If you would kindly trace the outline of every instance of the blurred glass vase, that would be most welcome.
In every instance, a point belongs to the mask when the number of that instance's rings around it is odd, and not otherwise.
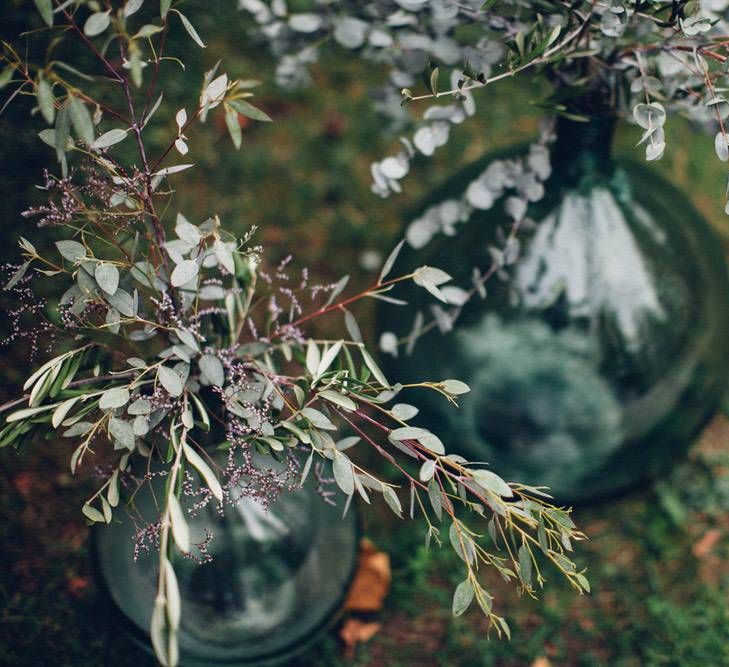
[[[451,410],[445,400],[422,395],[421,418],[447,437],[447,449],[487,463],[509,480],[548,485],[559,500],[580,501],[622,491],[662,471],[686,452],[694,436],[718,406],[729,367],[729,284],[721,246],[708,224],[681,193],[647,166],[612,159],[613,118],[598,118],[586,123],[559,119],[550,163],[538,152],[527,155],[518,149],[483,159],[454,177],[430,197],[406,233],[415,246],[401,255],[405,270],[428,264],[447,271],[464,290],[474,290],[474,266],[484,272],[497,256],[504,263],[488,283],[486,299],[476,295],[461,306],[435,306],[428,292],[413,286],[407,296],[411,317],[383,302],[378,313],[379,330],[411,338],[414,320],[438,322],[421,336],[409,354],[402,352],[384,361],[390,382],[405,378],[459,378],[471,385],[471,392],[461,397],[461,410]],[[503,246],[512,223],[521,215],[512,196],[518,187],[537,189],[536,201],[529,204],[516,241]],[[543,186],[524,166],[543,172]]]
[[[174,564],[181,590],[182,612],[179,634],[180,664],[186,667],[281,664],[303,649],[327,628],[342,604],[357,561],[358,531],[355,515],[351,508],[343,520],[340,502],[337,507],[325,503],[310,483],[294,492],[283,491],[267,510],[254,499],[244,497],[221,513],[211,504],[188,517],[192,544],[204,545],[197,559],[178,558]],[[148,631],[155,594],[158,562],[155,556],[142,554],[134,561],[133,548],[139,522],[131,518],[109,526],[98,524],[93,531],[95,566],[102,585],[121,614],[132,637],[150,651]],[[157,512],[150,485],[144,485],[134,498],[135,515],[156,516]]]

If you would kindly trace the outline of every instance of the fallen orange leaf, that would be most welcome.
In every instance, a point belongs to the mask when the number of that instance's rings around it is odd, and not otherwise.
[[[67,583],[69,592],[77,597],[83,594],[83,592],[87,589],[89,585],[89,581],[87,578],[79,576],[74,576],[69,579]]]
[[[551,664],[548,658],[543,656],[540,656],[533,661],[531,667],[551,667]]]
[[[346,610],[369,612],[379,611],[382,607],[384,599],[389,591],[391,580],[390,559],[388,554],[378,550],[370,540],[364,538],[360,544],[359,564],[347,597],[344,604]]]
[[[693,543],[692,548],[692,553],[697,558],[703,558],[711,551],[721,537],[721,531],[718,529],[709,529],[705,534]]]
[[[345,644],[345,654],[349,657],[353,657],[355,648],[357,644],[366,642],[372,638],[381,628],[381,624],[373,622],[364,622],[354,618],[350,618],[345,622],[340,631],[340,636]]]

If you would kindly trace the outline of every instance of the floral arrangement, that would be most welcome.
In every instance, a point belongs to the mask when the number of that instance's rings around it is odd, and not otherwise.
[[[400,181],[408,174],[410,162],[415,155],[429,156],[447,142],[451,129],[476,113],[475,93],[508,78],[539,72],[558,84],[560,91],[538,103],[549,113],[586,121],[589,113],[606,110],[629,117],[643,131],[638,143],[644,146],[646,161],[661,159],[666,146],[665,123],[668,113],[679,113],[714,129],[717,156],[723,161],[729,160],[725,122],[729,109],[724,93],[729,26],[726,0],[584,0],[576,2],[505,0],[388,0],[376,3],[312,1],[307,11],[291,11],[284,0],[240,0],[240,6],[259,24],[254,33],[267,42],[279,59],[276,82],[289,88],[310,82],[307,68],[317,60],[319,51],[329,40],[373,63],[385,63],[389,70],[387,82],[377,94],[379,108],[399,130],[409,125],[399,107],[444,98],[449,104],[427,106],[411,135],[401,137],[403,150],[372,165],[373,191],[382,196],[401,191]],[[585,92],[600,90],[604,98],[599,108],[585,104]],[[442,83],[442,70],[448,71],[447,84]]]
[[[478,295],[485,299],[485,283],[494,275],[506,281],[520,254],[519,231],[532,224],[527,208],[544,196],[544,182],[551,176],[550,150],[555,116],[586,122],[594,115],[621,116],[636,126],[636,144],[643,148],[647,162],[661,159],[667,147],[667,119],[678,113],[714,135],[717,159],[729,161],[727,74],[729,59],[729,3],[725,0],[581,0],[576,2],[507,0],[386,0],[378,3],[312,1],[305,7],[290,8],[284,0],[240,0],[240,8],[255,19],[254,36],[268,45],[278,60],[276,80],[287,89],[310,83],[308,69],[328,42],[350,51],[374,66],[386,66],[388,80],[372,94],[390,132],[401,133],[398,151],[371,164],[372,192],[382,197],[401,192],[413,160],[427,158],[446,144],[453,129],[477,113],[477,98],[487,96],[504,79],[536,75],[553,83],[551,92],[535,102],[545,113],[541,130],[523,157],[492,161],[459,195],[430,207],[409,222],[405,238],[411,247],[419,250],[440,234],[453,237],[474,212],[503,204],[505,213],[500,244],[490,247],[491,265],[473,267],[471,283],[451,287],[445,305],[433,305],[431,318],[416,317],[406,340],[386,331],[379,342],[381,352],[396,355],[433,327],[445,332],[452,330],[466,302]]]
[[[85,471],[96,452],[114,464],[80,510],[90,523],[111,523],[119,511],[135,516],[134,486],[150,483],[153,474],[131,475],[134,460],[161,467],[165,483],[156,522],[139,526],[139,544],[150,541],[159,553],[158,584],[149,634],[159,662],[173,666],[178,660],[177,632],[183,610],[175,572],[177,558],[194,553],[186,517],[192,503],[224,507],[246,496],[268,504],[282,491],[300,486],[313,469],[332,471],[320,476],[323,486],[336,485],[351,503],[355,495],[368,504],[378,495],[398,517],[419,515],[425,523],[425,542],[450,545],[462,562],[464,575],[453,596],[453,614],[461,614],[475,601],[499,635],[510,633],[480,575],[480,567],[493,568],[530,595],[545,583],[541,562],[555,565],[579,593],[590,590],[586,577],[569,558],[573,542],[583,538],[565,509],[553,505],[544,489],[506,482],[488,468],[447,453],[437,435],[415,425],[418,410],[402,400],[409,390],[433,390],[454,405],[469,387],[454,378],[391,385],[364,343],[353,310],[357,302],[374,298],[398,304],[397,285],[410,280],[440,301],[448,301],[450,276],[436,267],[423,266],[406,275],[393,274],[401,242],[388,257],[376,281],[365,290],[346,297],[347,275],[334,284],[317,285],[305,271],[295,272],[288,261],[269,267],[251,229],[241,239],[228,231],[218,217],[192,222],[174,208],[177,175],[192,168],[187,141],[197,122],[222,113],[234,147],[241,148],[240,115],[263,122],[272,120],[251,102],[256,81],[230,79],[216,66],[205,74],[198,98],[179,110],[168,110],[161,87],[168,62],[180,62],[180,55],[166,52],[168,32],[181,26],[190,37],[190,49],[206,46],[193,24],[173,1],[110,3],[34,0],[46,28],[25,37],[45,48],[46,59],[36,64],[23,54],[42,52],[3,43],[0,85],[9,91],[6,103],[29,95],[46,127],[38,133],[57,160],[59,175],[47,171],[42,187],[49,201],[26,212],[55,242],[52,251],[41,251],[21,236],[22,263],[14,266],[5,287],[15,299],[13,341],[27,336],[34,352],[46,357],[24,384],[22,396],[0,407],[4,418],[0,446],[26,447],[43,435],[68,441],[72,473]],[[324,339],[311,333],[310,322],[332,315],[343,318],[343,333]],[[396,484],[364,465],[369,450],[400,474]],[[168,132],[168,146],[153,156],[146,138],[149,126]],[[61,43],[84,50],[77,60],[61,60]],[[254,454],[279,462],[269,468],[254,461]],[[486,526],[487,536],[480,535],[469,516]],[[45,280],[45,301],[32,287]]]

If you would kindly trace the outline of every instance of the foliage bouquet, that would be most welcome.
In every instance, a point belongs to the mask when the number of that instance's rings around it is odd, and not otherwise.
[[[625,490],[661,473],[678,452],[683,453],[718,405],[725,385],[726,265],[710,228],[682,194],[648,168],[614,157],[611,148],[617,118],[649,162],[657,161],[679,143],[675,117],[681,115],[711,134],[718,161],[727,162],[727,5],[726,1],[590,0],[574,2],[505,0],[456,2],[433,0],[288,4],[281,1],[241,0],[241,5],[256,21],[254,32],[276,54],[278,83],[287,88],[313,81],[308,72],[327,43],[335,54],[345,50],[388,74],[385,83],[372,94],[400,141],[395,151],[371,164],[372,191],[383,198],[402,191],[424,161],[439,151],[486,104],[500,110],[505,80],[523,79],[510,110],[533,105],[543,111],[544,121],[529,146],[512,146],[461,168],[454,148],[448,164],[460,167],[441,187],[430,188],[407,222],[402,265],[434,264],[454,276],[446,304],[424,304],[415,292],[406,293],[405,317],[395,318],[386,305],[379,308],[380,347],[388,376],[442,373],[466,380],[472,390],[443,439],[450,449],[498,463],[501,470],[526,481],[548,482],[557,496],[577,499]],[[432,425],[450,419],[426,395],[418,405]],[[673,398],[657,411],[653,397],[671,373]],[[488,139],[468,145],[467,159],[496,132],[482,120],[470,125]],[[545,338],[553,339],[555,355],[535,359],[549,347]],[[699,363],[689,360],[700,345],[707,357]],[[697,331],[707,334],[706,345],[690,342]],[[660,230],[655,242],[646,242],[647,229]],[[589,391],[580,383],[588,377],[597,384]],[[606,400],[587,405],[599,393]]]
[[[269,267],[251,229],[240,238],[227,231],[218,217],[194,223],[175,209],[175,187],[183,187],[190,162],[187,135],[210,115],[222,113],[234,147],[241,148],[240,115],[262,122],[271,119],[250,101],[255,81],[229,79],[216,65],[204,77],[198,98],[177,110],[168,110],[160,85],[185,54],[166,52],[169,31],[183,28],[193,48],[206,46],[193,24],[170,0],[143,7],[143,0],[111,3],[35,0],[45,27],[21,37],[25,45],[3,43],[1,81],[9,102],[33,97],[33,115],[47,124],[39,133],[61,173],[46,172],[42,187],[49,200],[26,211],[55,243],[43,251],[21,236],[22,263],[13,267],[5,287],[14,301],[12,342],[27,337],[42,361],[23,385],[24,395],[0,408],[4,417],[0,446],[27,447],[41,437],[68,443],[72,473],[84,472],[95,455],[104,463],[101,484],[80,508],[89,523],[111,523],[120,511],[139,522],[138,540],[153,543],[159,555],[157,591],[149,634],[158,660],[170,666],[179,662],[177,635],[184,606],[175,574],[176,560],[195,553],[186,515],[211,503],[221,510],[245,497],[268,506],[283,489],[294,489],[316,470],[323,495],[335,484],[351,502],[356,495],[366,504],[379,495],[397,516],[423,517],[427,542],[450,545],[463,563],[464,577],[454,592],[453,613],[462,614],[474,599],[497,632],[509,634],[507,622],[497,614],[478,569],[490,566],[531,594],[544,583],[541,562],[551,562],[580,593],[590,586],[568,556],[573,541],[582,538],[565,510],[552,505],[544,489],[506,482],[486,467],[447,453],[437,435],[415,425],[417,410],[401,399],[409,391],[434,391],[453,404],[469,387],[455,379],[390,384],[364,343],[353,310],[359,300],[378,299],[397,304],[396,287],[407,280],[442,301],[448,298],[450,276],[431,265],[393,278],[400,243],[386,260],[376,281],[366,290],[345,297],[348,277],[328,285],[316,285],[305,270],[296,272],[285,262]],[[162,476],[164,492],[156,496],[159,514],[152,524],[135,515],[135,491]],[[343,332],[322,339],[311,330],[311,321],[331,315],[343,318]],[[169,134],[166,147],[152,155],[146,133],[154,124]],[[382,461],[382,472],[369,469],[367,450]],[[46,53],[37,63],[23,53]],[[133,473],[134,462],[147,470],[146,475]],[[33,289],[43,281],[42,298]],[[484,527],[484,537],[468,517]]]
[[[276,80],[281,87],[292,88],[312,83],[309,70],[326,44],[332,44],[387,70],[387,80],[373,95],[390,131],[402,132],[400,151],[372,164],[372,191],[383,197],[400,192],[414,157],[429,157],[446,144],[456,127],[477,113],[479,98],[489,99],[504,80],[534,76],[535,89],[532,101],[548,115],[586,122],[591,115],[608,113],[624,117],[638,127],[637,144],[644,148],[646,161],[660,160],[668,144],[666,122],[671,114],[686,116],[714,134],[717,158],[728,161],[726,122],[729,112],[726,96],[729,26],[726,0],[580,0],[575,2],[506,0],[390,0],[376,3],[315,1],[290,7],[284,0],[240,0],[240,6],[258,25],[253,34],[269,46],[277,59]],[[534,145],[534,158],[523,165],[524,176],[516,194],[525,204],[536,199],[545,178],[548,141],[543,135]],[[476,186],[465,204],[479,209],[493,199]],[[420,243],[427,232],[421,229],[412,233]],[[540,79],[552,83],[548,93],[539,83]],[[403,112],[402,106],[418,111],[411,116]],[[441,222],[446,232],[454,223]]]

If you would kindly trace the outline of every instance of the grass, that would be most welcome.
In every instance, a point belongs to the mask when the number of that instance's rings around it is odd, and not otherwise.
[[[391,667],[417,665],[522,666],[547,657],[554,665],[687,666],[729,664],[729,567],[729,471],[726,422],[719,421],[669,479],[626,498],[579,510],[576,518],[591,540],[579,546],[578,561],[589,566],[593,594],[577,598],[557,579],[549,581],[541,600],[519,599],[511,588],[489,579],[513,630],[513,641],[488,640],[479,614],[450,618],[450,591],[458,576],[458,565],[445,552],[425,553],[419,524],[398,523],[379,505],[365,520],[366,533],[393,558],[393,589],[378,619],[383,629],[356,653],[353,664]],[[383,137],[370,104],[369,87],[381,74],[330,53],[314,71],[314,88],[286,95],[267,82],[260,90],[259,104],[275,118],[274,124],[244,127],[244,147],[233,152],[221,123],[212,122],[190,142],[199,167],[180,190],[176,204],[191,219],[201,219],[214,212],[239,231],[255,224],[273,262],[289,253],[325,280],[352,271],[354,284],[373,278],[360,264],[364,249],[386,254],[419,198],[448,174],[492,148],[522,141],[535,132],[537,112],[527,104],[533,93],[528,84],[509,83],[479,94],[480,115],[453,131],[453,140],[431,160],[418,162],[402,196],[380,201],[369,194],[369,163],[395,147],[395,139]],[[93,586],[86,551],[87,533],[78,509],[89,486],[69,478],[65,445],[50,440],[29,451],[2,453],[3,474],[0,478],[0,546],[4,555],[0,579],[0,664],[29,665],[151,665],[150,657],[125,642]],[[710,137],[695,134],[684,122],[670,120],[667,156],[656,167],[688,192],[696,204],[722,233],[729,231],[721,202],[725,177],[714,156]],[[0,117],[6,177],[1,184],[3,231],[17,233],[16,214],[35,196],[31,185],[39,180],[38,165],[48,157],[21,112]],[[211,36],[209,47],[193,70],[196,74],[222,56],[231,74],[271,81],[272,63],[245,39],[236,14],[219,0],[195,20],[202,36]],[[332,632],[298,662],[302,665],[342,665],[340,644]],[[4,352],[5,395],[27,366],[21,350]],[[619,150],[629,152],[639,136],[636,129],[625,125],[620,131]],[[28,158],[11,171],[8,160],[20,152]],[[227,34],[216,36],[221,21],[231,26]],[[3,31],[10,31],[19,20],[9,16]],[[180,100],[185,91],[179,85],[170,98]]]

